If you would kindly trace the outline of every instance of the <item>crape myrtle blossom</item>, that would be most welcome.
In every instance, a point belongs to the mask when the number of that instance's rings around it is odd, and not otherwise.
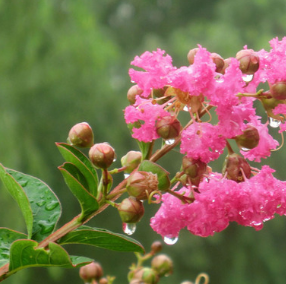
[[[176,134],[174,146],[178,145],[184,161],[188,160],[187,167],[182,167],[171,180],[171,189],[162,195],[161,208],[151,220],[151,227],[164,237],[177,237],[181,229],[186,227],[193,234],[206,237],[223,230],[233,221],[241,225],[254,227],[257,231],[263,227],[263,222],[273,218],[275,213],[286,216],[286,182],[277,180],[273,175],[274,170],[264,165],[261,170],[252,168],[247,161],[260,162],[271,155],[271,151],[277,149],[279,144],[269,133],[269,127],[274,127],[273,121],[280,126],[279,132],[286,131],[286,37],[280,41],[276,38],[270,41],[271,51],[260,50],[256,52],[246,47],[238,52],[236,58],[223,59],[224,67],[220,69],[211,53],[201,46],[190,51],[192,58],[188,58],[190,66],[173,67],[171,57],[162,50],[144,53],[133,60],[132,65],[144,69],[140,71],[131,68],[129,72],[131,79],[144,93],[137,93],[136,102],[125,109],[125,119],[127,124],[134,123],[132,136],[142,142],[152,142],[160,138],[155,126],[162,118],[170,116],[178,121],[189,114],[189,122],[179,128]],[[208,164],[228,152],[223,174],[212,171]],[[173,148],[164,144],[150,159],[153,163]],[[256,114],[256,100],[264,107],[266,119]],[[270,90],[259,90],[259,84],[267,82]],[[238,147],[233,150],[229,140],[235,141]],[[174,190],[181,184],[181,190]]]
[[[286,215],[286,182],[277,180],[272,174],[275,171],[267,166],[263,166],[260,172],[256,175],[245,181],[240,183],[222,178],[218,180],[219,174],[215,174],[210,180],[201,182],[199,187],[200,193],[195,193],[195,201],[190,204],[183,204],[175,197],[167,193],[163,195],[161,207],[151,220],[151,226],[159,235],[171,237],[177,237],[180,230],[186,227],[193,234],[204,237],[210,236],[225,229],[229,224],[229,222],[236,222],[241,225],[246,226],[250,226],[258,230],[262,229],[264,222],[273,218],[275,213],[282,215]],[[189,194],[189,188],[182,188],[179,193]]]

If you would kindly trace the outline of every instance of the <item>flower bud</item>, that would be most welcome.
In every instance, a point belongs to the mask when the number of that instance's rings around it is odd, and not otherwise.
[[[96,280],[100,279],[103,275],[103,271],[101,266],[99,263],[95,262],[91,262],[90,264],[83,266],[80,269],[79,274],[81,278],[82,279],[86,282],[91,282],[91,280],[96,279]]]
[[[160,277],[163,276],[167,276],[173,273],[173,264],[172,260],[166,255],[162,254],[156,256],[152,259],[151,266],[158,274]]]
[[[213,62],[214,62],[216,66],[216,70],[215,71],[219,73],[223,73],[222,72],[224,68],[224,60],[219,54],[215,53],[211,53],[211,58]]]
[[[185,281],[180,284],[192,284],[194,283],[189,281]]]
[[[157,175],[150,172],[138,171],[136,171],[136,172],[130,175],[128,179],[126,188],[129,195],[134,197],[138,200],[143,200],[148,199],[148,194],[158,189],[158,180]]]
[[[158,135],[164,139],[172,139],[178,137],[179,133],[180,133],[181,127],[180,123],[176,118],[175,116],[166,116],[162,118],[157,120],[156,123],[156,131]]]
[[[131,105],[135,103],[136,99],[137,94],[138,95],[141,95],[143,92],[144,91],[137,86],[139,85],[132,85],[134,86],[130,87],[127,93],[127,98]]]
[[[242,72],[242,73],[250,75],[254,74],[259,68],[259,56],[251,49],[243,49],[236,54],[236,58],[240,63],[240,67],[239,67]]]
[[[203,161],[192,159],[194,158],[189,158],[186,156],[184,156],[182,162],[182,166],[184,173],[190,177],[191,178],[201,177],[206,171],[206,167],[207,167],[206,163],[202,162]]]
[[[223,68],[220,73],[225,74],[225,71],[229,66],[231,62],[232,58],[228,58],[224,59],[224,64]]]
[[[235,153],[232,153],[226,157],[223,168],[222,173],[224,176],[226,173],[226,178],[237,182],[241,182],[244,181],[244,176],[249,179],[251,175],[251,170],[250,166],[246,160],[242,157]]]
[[[187,58],[190,64],[192,65],[194,63],[194,59],[197,52],[198,52],[199,48],[193,48],[195,49],[191,49],[188,53]]]
[[[162,243],[160,241],[156,241],[154,242],[153,242],[151,246],[151,250],[154,254],[160,252],[162,249]]]
[[[121,163],[123,167],[128,167],[124,170],[126,173],[130,173],[140,164],[142,157],[142,153],[139,151],[129,151],[126,155],[121,158]]]
[[[113,148],[107,143],[99,143],[94,145],[91,147],[89,153],[89,157],[91,161],[96,167],[104,169],[108,168],[113,162],[115,158],[115,153]]]
[[[91,147],[94,143],[94,138],[92,129],[88,123],[84,122],[80,123],[79,123],[73,126],[69,132],[68,139],[68,143],[70,143],[72,145],[80,147]]]
[[[130,281],[131,279],[130,284],[142,284],[140,283],[149,284],[154,284],[158,283],[159,279],[159,277],[157,273],[151,268],[147,267],[140,268],[132,271],[128,274],[128,278]]]
[[[123,223],[138,223],[144,214],[144,210],[143,203],[133,197],[129,197],[125,199],[118,205],[118,207],[117,208],[120,216]]]
[[[286,98],[286,82],[280,82],[273,84],[270,88],[270,92],[274,99],[279,100],[285,100]]]
[[[273,113],[273,109],[279,104],[283,104],[284,102],[285,101],[274,99],[276,98],[261,98],[260,101],[261,101],[266,112],[269,117],[278,118],[279,118],[279,115],[274,115]]]
[[[252,149],[256,147],[258,145],[260,137],[258,131],[255,127],[251,126],[247,126],[247,127],[243,132],[243,134],[236,136],[235,139],[236,142],[240,148],[248,149]]]
[[[108,282],[107,278],[101,278],[99,282],[99,284],[108,284]]]

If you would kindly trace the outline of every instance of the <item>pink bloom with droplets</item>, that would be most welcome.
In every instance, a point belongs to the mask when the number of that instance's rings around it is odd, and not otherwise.
[[[127,124],[134,123],[138,121],[142,122],[140,128],[133,127],[132,131],[133,131],[132,137],[140,141],[147,142],[151,142],[151,141],[159,138],[159,136],[156,132],[155,123],[157,119],[166,116],[170,116],[170,113],[164,110],[161,105],[157,105],[152,104],[149,100],[141,99],[138,95],[137,97],[135,105],[131,105],[125,108],[124,114],[125,120]]]
[[[163,202],[159,210],[151,220],[151,226],[155,231],[163,236],[178,236],[179,230],[187,226],[187,229],[193,234],[204,237],[210,236],[225,229],[230,223],[234,221],[243,226],[250,226],[258,230],[262,229],[264,222],[273,218],[275,213],[282,215],[286,215],[286,200],[285,196],[286,190],[286,182],[280,181],[273,177],[274,170],[264,165],[258,174],[243,182],[237,183],[231,180],[214,178],[209,180],[209,182],[203,181],[199,186],[200,193],[195,193],[195,201],[190,204],[183,204],[178,202],[175,197],[168,194],[163,194]],[[188,193],[189,189],[183,188],[179,191]]]
[[[211,55],[206,49],[199,46],[199,49],[196,54],[194,59],[194,63],[188,67],[184,66],[169,74],[170,80],[172,86],[190,94],[192,96],[207,95],[211,94],[214,90],[215,78],[216,73],[215,72],[216,67],[212,60],[210,56]]]
[[[141,68],[146,71],[138,71],[132,68],[128,71],[132,82],[136,82],[139,88],[143,90],[142,97],[148,97],[153,89],[159,89],[164,87],[164,86],[169,84],[169,80],[167,76],[170,72],[176,70],[176,67],[173,67],[172,63],[172,59],[170,55],[164,55],[166,51],[159,49],[156,51],[143,53],[140,57],[136,56],[134,60],[130,63],[133,65]]]
[[[208,123],[194,123],[183,131],[181,137],[181,145],[180,152],[194,159],[199,159],[203,162],[207,163],[218,158],[222,154],[226,144],[225,138],[220,134],[219,127]]]
[[[277,115],[282,114],[282,115],[286,116],[286,105],[284,104],[279,104],[278,106],[274,108],[273,113],[273,114]],[[284,132],[282,131],[286,131],[286,124],[285,122],[280,124],[280,128],[279,133]],[[285,121],[285,117],[283,118]]]
[[[279,144],[269,133],[268,128],[268,123],[264,124],[261,123],[260,118],[261,117],[256,116],[254,117],[253,117],[249,124],[249,125],[253,126],[258,130],[259,136],[260,137],[258,145],[254,148],[248,151],[241,151],[241,154],[246,158],[252,161],[260,162],[261,158],[265,158],[270,156],[271,154],[271,150],[275,149]]]

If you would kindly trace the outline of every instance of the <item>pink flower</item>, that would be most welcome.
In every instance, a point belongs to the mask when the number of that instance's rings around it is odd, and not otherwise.
[[[260,137],[258,146],[246,152],[241,150],[241,154],[246,158],[252,161],[260,162],[261,158],[265,158],[271,155],[271,150],[276,148],[279,144],[269,133],[268,130],[268,124],[262,124],[260,120],[260,117],[256,116],[251,119],[251,122],[248,124],[253,126],[258,130],[259,136]]]
[[[228,223],[234,221],[241,225],[254,227],[257,230],[262,229],[264,222],[273,218],[275,213],[282,215],[286,215],[286,182],[280,181],[273,177],[274,170],[264,165],[259,173],[244,182],[238,183],[232,180],[212,178],[209,182],[203,181],[199,186],[200,193],[195,193],[195,201],[190,204],[183,204],[177,201],[176,198],[168,194],[163,195],[163,202],[159,210],[151,220],[151,226],[155,231],[163,236],[178,236],[179,230],[186,226],[189,231],[196,235],[206,237],[223,230],[230,224]],[[188,192],[188,189],[182,188],[180,192]]]
[[[153,89],[158,89],[162,88],[166,85],[169,84],[169,80],[167,76],[171,71],[176,70],[176,67],[173,67],[172,62],[172,58],[168,55],[164,56],[165,51],[161,50],[162,49],[157,49],[157,51],[143,53],[140,57],[136,56],[134,60],[130,63],[133,65],[144,69],[146,71],[137,71],[132,68],[128,71],[132,82],[136,82],[139,88],[143,90],[142,97],[148,97]]]
[[[285,116],[286,114],[286,105],[284,104],[280,104],[273,110],[273,114],[276,115],[277,115],[281,114]],[[284,132],[282,131],[286,131],[286,124],[285,122],[281,124],[280,123],[280,128],[279,133]]]
[[[200,94],[207,95],[214,91],[215,77],[216,73],[214,72],[216,67],[211,58],[209,53],[206,49],[199,46],[199,49],[195,56],[194,63],[188,67],[184,66],[169,74],[170,81],[172,86],[190,94],[192,96],[199,96]]]
[[[199,159],[203,162],[207,163],[218,158],[222,154],[226,144],[225,138],[220,135],[219,126],[214,126],[208,123],[194,123],[182,132],[181,141],[181,147],[180,151],[183,155],[185,152],[187,156],[195,159]]]
[[[151,142],[151,141],[159,138],[159,136],[156,132],[155,123],[157,119],[161,117],[170,116],[168,112],[164,110],[162,106],[156,104],[156,105],[152,104],[149,100],[141,99],[138,95],[135,105],[131,105],[125,108],[124,116],[126,123],[134,123],[138,121],[142,122],[139,128],[133,127],[132,131],[133,131],[132,137],[140,141],[147,142]]]

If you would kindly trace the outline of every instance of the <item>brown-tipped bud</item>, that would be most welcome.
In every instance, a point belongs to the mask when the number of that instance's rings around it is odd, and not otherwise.
[[[260,60],[258,55],[251,49],[243,49],[236,54],[236,58],[240,63],[240,69],[242,72],[242,73],[250,75],[254,74],[259,68],[259,62]]]
[[[207,167],[206,163],[202,162],[203,161],[192,159],[194,158],[189,158],[186,156],[184,156],[182,162],[182,167],[185,174],[191,178],[201,177],[206,171],[206,167]]]
[[[161,118],[156,121],[156,131],[158,135],[164,139],[170,139],[177,138],[180,132],[181,128],[180,122],[173,116],[168,116]]]
[[[134,104],[136,100],[136,96],[138,95],[140,96],[143,92],[144,91],[137,86],[139,85],[132,85],[134,86],[130,87],[127,93],[127,98],[130,104]]]
[[[96,280],[100,279],[103,275],[103,271],[101,266],[100,264],[96,262],[93,262],[89,264],[81,267],[79,273],[80,277],[86,282],[91,282],[91,280],[96,279]]]
[[[148,195],[152,192],[158,189],[158,180],[157,175],[150,172],[138,171],[137,171],[130,175],[128,179],[126,188],[129,195],[134,197],[139,200],[143,200],[148,199]]]
[[[121,158],[121,163],[123,167],[128,167],[124,170],[126,173],[130,173],[140,164],[142,157],[142,153],[139,151],[129,151],[126,155]]]
[[[99,143],[92,146],[89,152],[89,157],[91,161],[96,167],[104,169],[108,168],[113,162],[115,158],[115,152],[113,148],[107,143]]]
[[[68,139],[68,143],[70,143],[72,145],[80,147],[91,147],[94,143],[94,137],[92,129],[90,126],[87,122],[81,122],[83,123],[79,123],[73,126],[69,132]]]
[[[162,246],[163,247],[161,242],[160,241],[156,241],[154,242],[153,242],[151,246],[151,250],[154,254],[160,252],[162,250]]]
[[[270,92],[274,99],[279,100],[285,100],[286,98],[286,82],[282,81],[284,82],[280,82],[273,84],[270,88]]]
[[[117,208],[120,216],[123,223],[138,223],[144,214],[144,207],[142,202],[133,197],[127,197],[129,198],[124,199],[118,206]]]
[[[216,65],[216,69],[215,71],[219,73],[223,73],[222,72],[224,69],[224,60],[219,54],[215,53],[211,53],[211,58],[215,64]]]
[[[241,182],[244,181],[244,177],[248,178],[249,179],[251,175],[251,170],[250,166],[246,160],[241,156],[235,153],[231,153],[233,154],[228,155],[225,160],[224,165],[222,172],[223,175],[226,175],[226,178],[237,182]]]
[[[159,279],[159,277],[157,273],[151,268],[147,267],[142,267],[140,268],[129,272],[128,277],[128,278],[130,281],[131,279],[130,284],[142,284],[140,283],[149,284],[154,284],[158,283]]]
[[[99,282],[99,284],[108,284],[109,283],[107,278],[101,278]]]
[[[193,64],[194,63],[194,59],[197,52],[198,52],[199,48],[193,48],[195,49],[191,49],[188,53],[187,58],[190,64]]]
[[[161,254],[156,256],[152,259],[151,266],[158,274],[160,277],[163,276],[167,276],[173,273],[173,263],[171,259],[166,255],[165,254]]]
[[[247,150],[255,148],[258,145],[260,137],[259,134],[258,130],[255,127],[251,126],[247,126],[247,128],[242,132],[244,133],[235,137],[235,140],[239,147],[243,150]]]

